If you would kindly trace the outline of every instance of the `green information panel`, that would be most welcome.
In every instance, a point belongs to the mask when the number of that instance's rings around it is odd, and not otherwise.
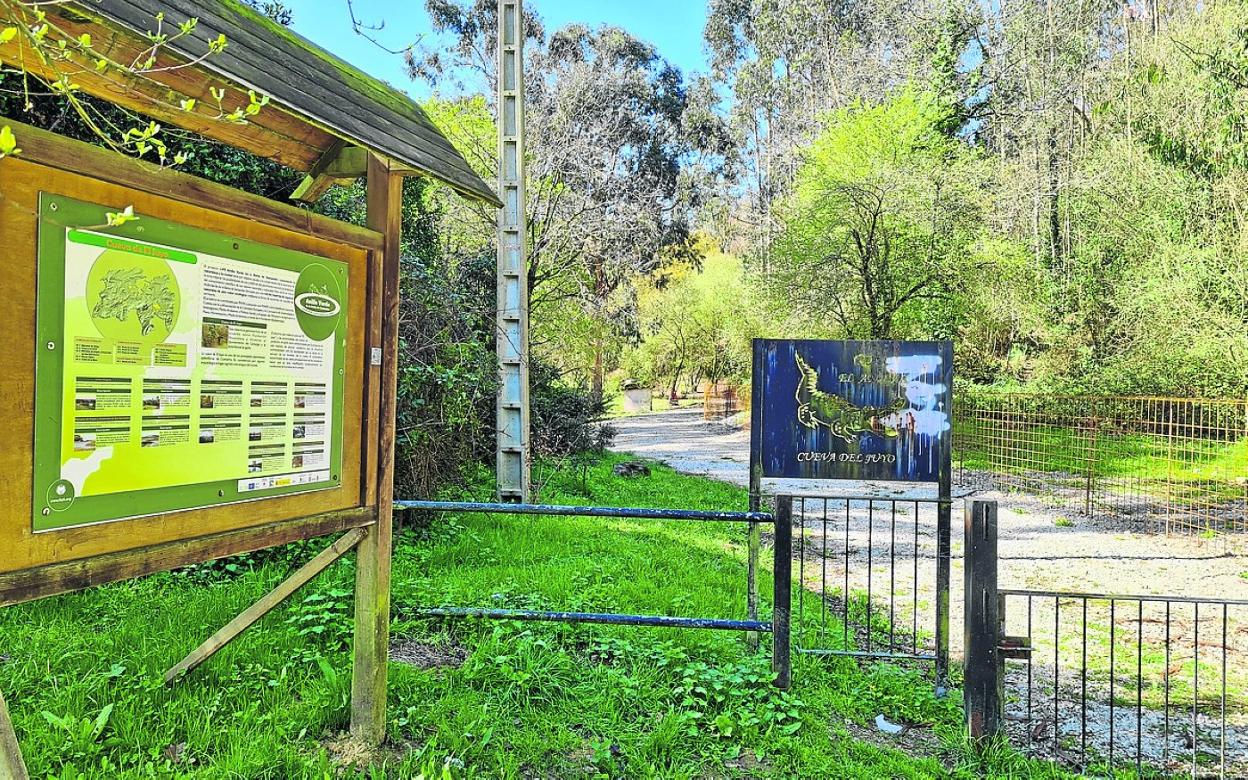
[[[348,269],[344,263],[286,249],[233,238],[144,216],[108,228],[107,208],[45,193],[40,198],[33,525],[39,531],[337,487],[340,479]]]

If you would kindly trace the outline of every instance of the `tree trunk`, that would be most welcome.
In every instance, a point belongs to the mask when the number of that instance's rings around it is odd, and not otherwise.
[[[591,381],[591,390],[592,396],[595,401],[599,401],[603,398],[604,392],[604,367],[603,354],[604,348],[602,336],[600,335],[595,339],[594,350],[594,363]]]
[[[595,318],[594,363],[591,381],[591,391],[594,401],[601,401],[604,393],[604,343],[603,330],[605,326],[603,318],[608,296],[604,263],[601,258],[595,257],[594,262],[594,294]]]

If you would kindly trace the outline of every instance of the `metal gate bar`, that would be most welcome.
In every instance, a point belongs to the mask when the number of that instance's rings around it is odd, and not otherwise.
[[[949,616],[950,520],[951,500],[938,498],[894,498],[866,495],[809,495],[789,497],[797,505],[794,515],[798,536],[795,550],[802,587],[798,592],[798,651],[803,654],[933,662],[938,693],[946,688],[949,645]],[[860,598],[866,618],[856,620],[850,613],[850,602]],[[932,610],[920,609],[920,594],[930,587]],[[840,620],[839,630],[829,626],[829,617]],[[829,577],[834,566],[842,568],[838,575]],[[855,563],[855,553],[866,559]]]
[[[748,620],[582,612],[492,609],[465,607],[445,607],[421,609],[415,614],[425,618],[471,618],[727,630],[771,633],[773,637],[773,666],[776,687],[787,689],[791,682],[790,621],[792,546],[791,542],[792,502],[788,499],[779,499],[776,514],[758,511],[742,512],[641,508],[595,507],[528,504],[394,500],[394,509],[495,514],[560,516],[749,523],[752,527],[761,523],[772,524],[775,530],[774,586],[773,621]]]
[[[1248,600],[1213,597],[998,588],[997,502],[973,499],[968,505],[966,521],[966,653],[964,685],[968,732],[982,745],[1002,735],[1023,751],[1090,775],[1142,777],[1183,774],[1195,778],[1248,777]]]
[[[541,515],[641,519],[668,519],[673,520],[774,523],[774,515],[766,512],[730,512],[645,508],[591,507],[560,505],[424,501],[412,500],[394,500],[394,508],[399,509],[422,510],[441,512],[453,511],[477,513]]]
[[[752,620],[734,620],[609,613],[599,613],[463,608],[432,608],[420,611],[421,617],[447,617],[605,624],[751,631],[772,632],[772,622]]]

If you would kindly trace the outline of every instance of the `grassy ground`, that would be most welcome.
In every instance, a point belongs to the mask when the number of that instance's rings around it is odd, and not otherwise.
[[[669,397],[660,395],[652,398],[652,408],[647,412],[626,412],[623,407],[623,394],[618,392],[606,393],[606,418],[615,418],[633,416],[640,414],[667,411],[671,409],[697,405],[701,406],[701,398],[683,399],[674,407],[671,403]]]
[[[793,691],[781,694],[771,689],[768,655],[748,651],[740,635],[715,632],[536,624],[427,621],[415,614],[420,606],[449,604],[740,617],[745,613],[743,531],[737,526],[520,517],[452,516],[422,526],[419,517],[397,537],[394,572],[395,641],[427,668],[392,662],[389,710],[392,742],[379,752],[363,754],[339,736],[348,718],[351,560],[343,561],[173,690],[160,684],[163,670],[315,552],[315,545],[303,544],[0,611],[0,684],[10,704],[33,776],[43,778],[201,778],[440,777],[788,777],[889,778],[1058,776],[1047,764],[1027,762],[1007,751],[996,751],[981,763],[969,756],[959,735],[958,693],[938,701],[923,673],[890,665],[797,657]],[[588,490],[571,480],[551,502],[737,509],[746,504],[740,489],[656,468],[653,476],[626,482],[612,476],[610,457],[589,471]],[[870,734],[875,715],[915,725],[899,744]]]
[[[1248,464],[1248,440],[1226,441],[1194,439],[1177,439],[1139,434],[1100,435],[1095,441],[1096,459],[1089,465],[1090,436],[1068,427],[1031,424],[1003,432],[997,424],[976,420],[964,420],[957,423],[956,436],[964,443],[961,449],[967,468],[985,469],[1003,465],[1032,470],[1084,474],[1091,465],[1096,476],[1105,478],[1138,477],[1149,479],[1169,478],[1178,481],[1200,481],[1242,475]]]

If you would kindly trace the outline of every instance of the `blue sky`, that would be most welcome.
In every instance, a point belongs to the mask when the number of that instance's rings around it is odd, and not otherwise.
[[[538,13],[549,31],[569,23],[578,22],[594,26],[607,23],[622,27],[637,37],[655,45],[661,54],[687,74],[693,70],[708,71],[702,41],[707,4],[701,0],[526,0],[526,7]],[[405,73],[401,56],[388,53],[352,31],[351,19],[346,0],[285,0],[294,15],[293,28],[299,33],[365,71],[417,97],[427,96],[428,87],[410,80]],[[397,3],[392,0],[354,0],[356,17],[363,23],[375,25],[384,21],[384,29],[369,33],[389,49],[401,49],[424,35],[423,45],[435,43],[423,2],[414,0]]]

